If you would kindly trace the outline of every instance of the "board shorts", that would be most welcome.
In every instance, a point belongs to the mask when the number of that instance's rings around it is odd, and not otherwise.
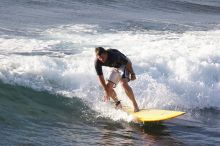
[[[129,78],[130,74],[128,70],[127,71],[126,65],[123,65],[119,68],[113,68],[110,74],[108,81],[109,81],[113,83],[114,83],[114,87],[116,87],[116,86],[121,79],[127,79],[128,83],[130,80],[130,76]],[[130,62],[130,59],[127,58],[129,62]]]

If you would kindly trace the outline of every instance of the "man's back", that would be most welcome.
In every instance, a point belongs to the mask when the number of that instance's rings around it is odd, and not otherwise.
[[[119,68],[123,65],[126,65],[128,61],[126,56],[118,50],[116,49],[107,49],[106,51],[108,55],[107,59],[104,63],[100,61],[97,58],[95,61],[95,68],[98,75],[101,75],[102,73],[102,66],[106,66],[110,67]]]

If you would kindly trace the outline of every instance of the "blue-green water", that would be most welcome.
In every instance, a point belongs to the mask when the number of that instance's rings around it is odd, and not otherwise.
[[[31,89],[19,86],[14,86],[3,84],[1,82],[1,90],[0,94],[1,98],[0,110],[1,110],[0,124],[1,130],[0,135],[1,141],[1,145],[146,145],[150,144],[157,145],[216,145],[219,143],[219,125],[220,115],[218,110],[212,109],[207,109],[192,111],[192,119],[176,119],[159,124],[155,124],[143,125],[128,123],[124,121],[114,121],[108,118],[97,117],[96,113],[88,107],[82,101],[77,98],[68,98],[56,95],[52,95],[46,92],[38,92]],[[185,117],[187,118],[188,113]]]

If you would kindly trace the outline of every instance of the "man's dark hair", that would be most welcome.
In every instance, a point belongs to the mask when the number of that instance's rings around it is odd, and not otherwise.
[[[106,51],[103,47],[98,47],[96,48],[95,49],[96,55],[100,55],[107,52]]]

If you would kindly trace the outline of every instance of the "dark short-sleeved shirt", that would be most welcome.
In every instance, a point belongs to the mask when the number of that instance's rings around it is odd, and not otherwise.
[[[103,75],[102,68],[102,66],[106,66],[110,67],[119,68],[123,65],[126,65],[128,62],[128,60],[126,56],[122,53],[116,49],[108,49],[107,52],[108,56],[106,61],[104,63],[100,61],[97,58],[95,61],[95,68],[98,76],[99,75]]]

